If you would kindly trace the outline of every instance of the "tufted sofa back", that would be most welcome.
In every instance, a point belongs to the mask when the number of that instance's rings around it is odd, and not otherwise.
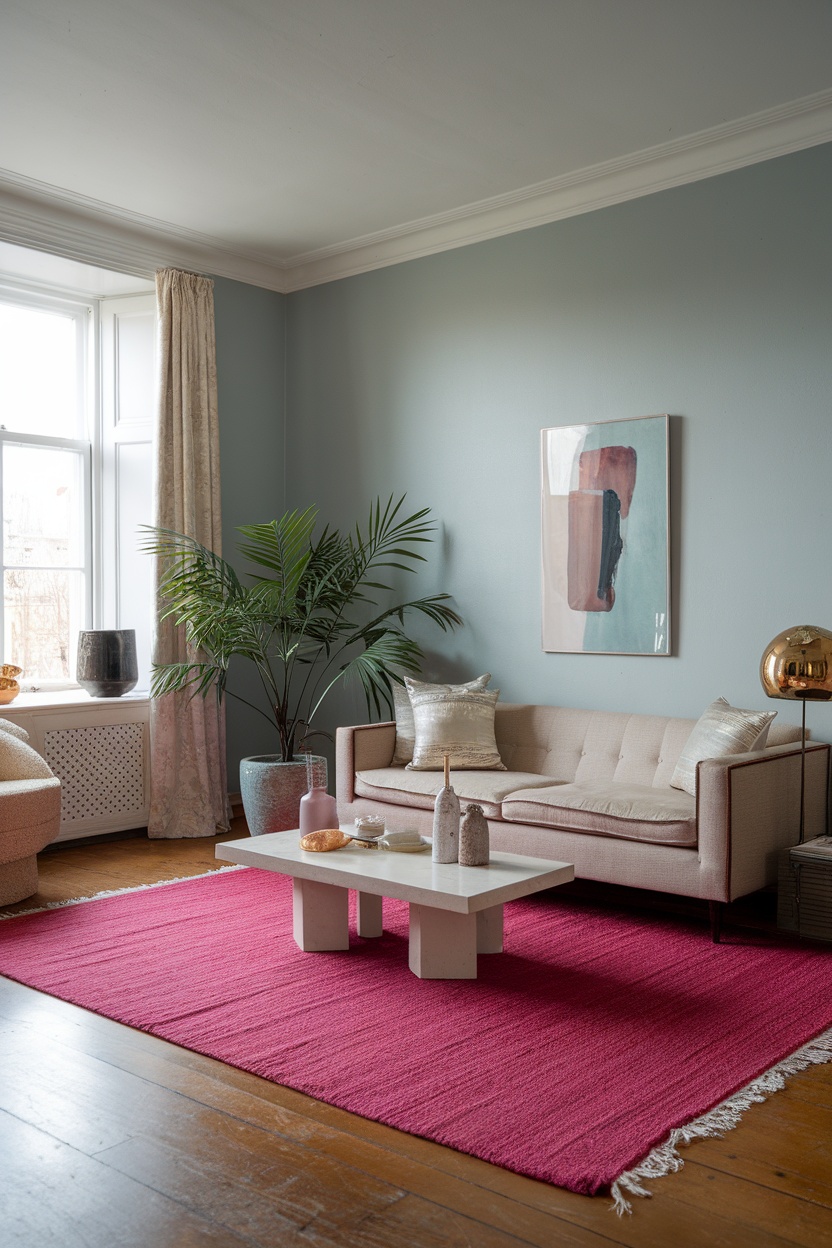
[[[552,776],[563,782],[612,781],[656,787],[668,787],[677,761],[697,720],[635,714],[516,704],[498,704],[496,709],[495,734],[501,758],[509,770],[530,772]],[[772,746],[800,740],[799,727],[772,724],[767,743]]]

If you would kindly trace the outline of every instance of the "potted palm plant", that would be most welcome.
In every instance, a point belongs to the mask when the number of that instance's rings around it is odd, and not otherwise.
[[[422,649],[405,631],[406,616],[424,616],[446,632],[462,622],[445,593],[407,600],[393,599],[389,575],[395,571],[413,572],[424,559],[418,547],[431,540],[436,526],[428,520],[429,507],[403,516],[404,495],[394,502],[392,495],[385,505],[378,499],[371,507],[367,524],[345,532],[327,526],[316,536],[317,508],[289,512],[279,520],[240,528],[239,552],[255,569],[244,584],[230,564],[192,538],[161,528],[152,529],[143,548],[162,560],[163,615],[184,628],[189,650],[189,661],[154,666],[151,688],[154,698],[174,691],[235,696],[265,716],[273,725],[278,752],[241,761],[241,789],[249,828],[254,834],[297,825],[298,801],[307,784],[307,759],[299,753],[308,746],[317,715],[331,690],[349,679],[361,681],[369,716],[392,710],[392,686],[405,673],[419,674]],[[253,662],[263,691],[261,707],[227,687],[229,663],[237,655]]]

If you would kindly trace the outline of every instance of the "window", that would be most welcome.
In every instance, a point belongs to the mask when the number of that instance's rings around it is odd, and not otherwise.
[[[0,662],[22,667],[21,688],[46,690],[73,687],[79,629],[100,627],[135,628],[141,663],[140,687],[147,687],[150,639],[150,560],[137,551],[137,526],[151,522],[151,465],[155,308],[152,295],[83,301],[0,284],[0,569],[4,589],[0,603]]]
[[[3,578],[2,626],[2,659],[23,668],[25,683],[68,684],[74,676],[71,640],[92,616],[91,539],[91,451],[89,411],[90,372],[88,355],[93,307],[29,297],[25,302],[4,292],[0,306],[0,505],[2,509],[0,556]]]

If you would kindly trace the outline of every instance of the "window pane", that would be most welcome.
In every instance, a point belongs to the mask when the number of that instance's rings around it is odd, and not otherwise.
[[[58,567],[79,566],[84,564],[83,456],[78,452],[5,443],[3,450],[3,562],[7,565]]]
[[[79,400],[78,353],[77,347],[79,328],[78,320],[70,315],[0,302],[0,423],[11,431],[71,438],[83,436]]]
[[[4,653],[6,661],[23,668],[22,684],[47,680],[67,680],[74,674],[78,631],[83,627],[84,573],[73,571],[31,569],[5,571],[4,582],[5,611],[4,618]]]

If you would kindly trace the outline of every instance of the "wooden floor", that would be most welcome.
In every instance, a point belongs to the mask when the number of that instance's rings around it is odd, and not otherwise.
[[[6,1248],[188,1248],[192,1245],[387,1248],[488,1248],[611,1245],[665,1248],[705,1245],[757,1248],[832,1245],[832,1064],[793,1077],[785,1090],[749,1111],[741,1126],[722,1140],[698,1141],[685,1150],[685,1168],[652,1184],[653,1199],[636,1201],[632,1216],[617,1218],[606,1197],[586,1198],[556,1189],[338,1110],[0,978],[0,1243]],[[135,838],[52,848],[40,856],[40,893],[2,914],[101,891],[203,872],[216,866],[213,839],[167,842]],[[246,835],[239,820],[231,835]]]

